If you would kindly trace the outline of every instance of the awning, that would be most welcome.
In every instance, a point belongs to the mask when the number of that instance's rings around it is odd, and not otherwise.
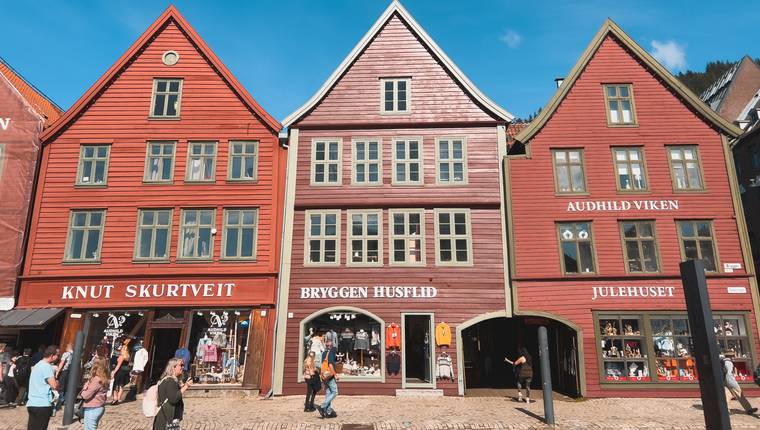
[[[7,311],[0,311],[0,327],[11,328],[35,328],[42,329],[52,320],[64,311],[62,308],[44,308],[42,309],[15,309]]]

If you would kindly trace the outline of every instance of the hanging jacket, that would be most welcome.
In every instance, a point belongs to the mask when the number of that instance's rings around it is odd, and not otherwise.
[[[444,322],[440,322],[442,323],[437,324],[435,331],[436,345],[439,346],[450,346],[452,338],[451,330],[448,324]]]
[[[396,348],[400,349],[401,345],[400,342],[401,338],[400,327],[397,323],[392,323],[387,326],[386,331],[386,349]]]

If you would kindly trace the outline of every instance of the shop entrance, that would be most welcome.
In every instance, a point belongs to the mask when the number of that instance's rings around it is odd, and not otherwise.
[[[464,365],[465,394],[477,392],[491,392],[495,395],[504,395],[498,390],[515,389],[516,385],[512,366],[504,362],[505,357],[516,360],[518,347],[524,346],[531,356],[533,372],[532,388],[540,388],[542,383],[540,361],[538,354],[538,328],[541,324],[547,327],[553,391],[577,398],[580,394],[577,340],[576,332],[560,322],[543,318],[527,317],[495,318],[482,321],[462,331],[462,342]]]
[[[176,351],[179,347],[182,332],[182,328],[152,328],[151,333],[150,362],[149,384],[145,386],[154,385],[160,378],[169,360],[174,357]]]
[[[434,388],[434,379],[432,373],[433,362],[431,349],[432,345],[432,314],[402,314],[403,321],[402,338],[403,346],[402,351],[404,364],[403,369],[403,388]]]

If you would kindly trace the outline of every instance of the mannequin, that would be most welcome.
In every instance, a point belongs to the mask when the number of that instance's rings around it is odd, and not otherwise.
[[[322,356],[325,350],[325,347],[322,336],[312,336],[311,340],[311,344],[309,350],[311,352],[315,352],[315,363],[322,363]]]
[[[340,335],[339,351],[347,353],[345,354],[350,355],[350,351],[354,349],[353,347],[354,343],[354,334],[350,328],[346,327]]]
[[[203,358],[204,351],[204,347],[209,344],[211,343],[211,339],[209,338],[207,333],[204,333],[204,336],[200,339],[199,339],[196,350],[196,356],[199,360]]]

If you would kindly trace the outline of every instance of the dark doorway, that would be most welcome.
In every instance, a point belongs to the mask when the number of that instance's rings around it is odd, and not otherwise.
[[[145,387],[155,384],[160,378],[169,360],[174,357],[176,351],[179,347],[182,328],[154,328],[151,331],[150,363],[149,383]]]
[[[404,355],[405,383],[409,386],[433,386],[431,343],[432,341],[431,324],[431,315],[404,315]]]

